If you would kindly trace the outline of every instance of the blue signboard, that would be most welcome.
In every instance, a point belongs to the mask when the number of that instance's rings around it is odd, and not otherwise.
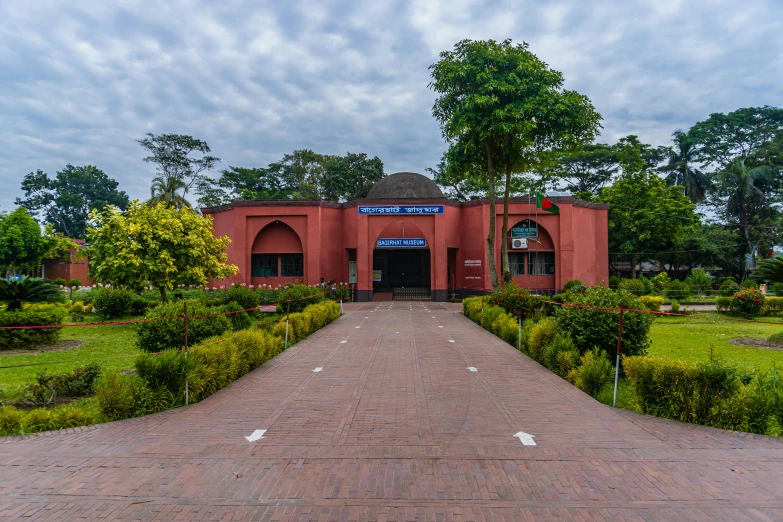
[[[377,247],[426,247],[426,238],[377,238]]]
[[[373,215],[398,214],[423,214],[427,215],[434,214],[444,214],[444,205],[420,205],[398,206],[390,206],[358,206],[358,213],[361,214]]]

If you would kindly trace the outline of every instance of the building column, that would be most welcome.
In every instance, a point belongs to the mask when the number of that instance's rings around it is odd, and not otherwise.
[[[358,240],[357,243],[357,288],[356,297],[357,301],[373,301],[372,269],[374,244],[372,245],[369,230],[369,215],[359,215],[357,225]]]

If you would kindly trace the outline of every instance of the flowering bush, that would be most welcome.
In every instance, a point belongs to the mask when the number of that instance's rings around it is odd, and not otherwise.
[[[746,318],[752,318],[760,314],[764,304],[764,296],[755,288],[746,288],[734,294],[731,300],[731,312],[737,314],[741,315]]]

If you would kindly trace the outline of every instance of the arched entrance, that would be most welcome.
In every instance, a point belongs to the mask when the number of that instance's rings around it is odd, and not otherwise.
[[[288,225],[281,221],[275,221],[265,226],[257,235],[253,243],[251,251],[251,280],[253,284],[281,284],[297,280],[302,280],[304,275],[304,259],[302,243],[297,233]]]
[[[431,300],[431,259],[429,243],[419,228],[408,220],[399,220],[387,226],[378,237],[373,252],[373,294],[377,300]]]

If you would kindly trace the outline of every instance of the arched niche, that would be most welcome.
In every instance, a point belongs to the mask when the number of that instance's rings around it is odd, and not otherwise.
[[[509,266],[513,276],[555,276],[555,257],[556,253],[553,239],[547,230],[539,223],[532,219],[525,218],[519,221],[509,228],[507,239],[509,255]],[[513,239],[527,239],[527,248],[514,248]]]
[[[281,221],[275,221],[265,226],[255,237],[251,250],[251,277],[304,277],[304,261],[302,241],[296,232],[288,225]]]

